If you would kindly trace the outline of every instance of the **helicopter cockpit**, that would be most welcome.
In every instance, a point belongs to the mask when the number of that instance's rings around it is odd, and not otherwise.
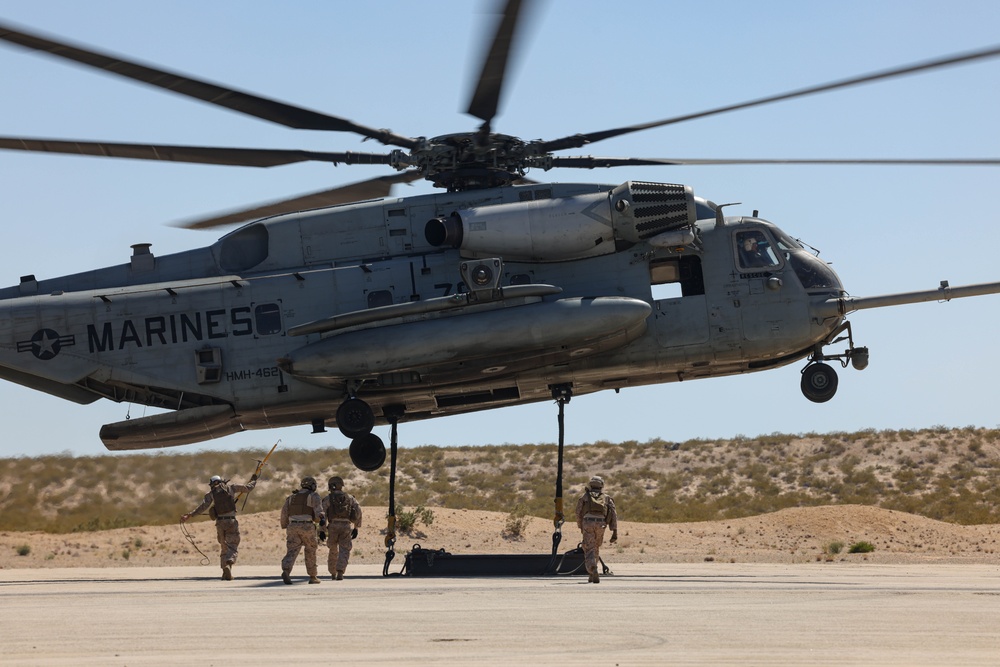
[[[776,267],[783,262],[787,263],[806,290],[842,293],[843,286],[838,276],[829,265],[798,242],[770,223],[764,223],[767,228],[736,232],[736,237],[740,267],[745,270],[755,267]]]

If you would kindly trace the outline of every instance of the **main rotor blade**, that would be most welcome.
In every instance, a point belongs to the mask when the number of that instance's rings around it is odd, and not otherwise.
[[[992,46],[980,50],[959,54],[828,83],[749,101],[653,122],[597,132],[574,135],[551,141],[542,141],[535,144],[542,152],[549,152],[578,147],[613,137],[658,127],[767,104],[806,96],[838,89],[968,62],[1000,56],[1000,46]]]
[[[387,131],[365,127],[348,120],[288,104],[125,60],[121,57],[103,54],[20,30],[0,22],[0,39],[24,47],[137,81],[265,120],[298,129],[352,132],[388,145],[396,145],[411,149],[417,146],[417,140]]]
[[[269,167],[311,161],[339,164],[390,164],[390,155],[382,154],[347,152],[317,152],[302,150],[260,149],[144,144],[73,141],[34,138],[0,137],[0,149],[120,158],[168,161],[191,163],[256,167]]]
[[[507,66],[511,52],[523,0],[508,0],[499,21],[492,45],[486,53],[477,85],[469,105],[467,113],[484,121],[484,129],[488,132],[491,121],[497,112]]]
[[[365,200],[385,197],[389,195],[393,186],[400,183],[408,183],[422,178],[422,172],[414,170],[364,181],[333,189],[315,192],[289,199],[270,202],[249,209],[239,210],[204,218],[195,219],[179,223],[175,226],[191,229],[202,229],[239,223],[280,214],[313,209]]]
[[[914,165],[937,166],[1000,166],[1000,158],[932,158],[892,159],[870,158],[821,159],[747,158],[690,159],[676,158],[628,158],[580,156],[576,157],[552,157],[551,167],[565,168],[605,168],[623,166],[692,165],[873,165]]]

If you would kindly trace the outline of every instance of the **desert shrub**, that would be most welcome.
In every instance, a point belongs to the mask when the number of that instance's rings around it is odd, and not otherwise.
[[[507,516],[505,522],[505,527],[501,535],[514,538],[520,538],[523,534],[528,522],[527,510],[523,504],[517,504],[510,512]]]
[[[19,556],[26,556],[30,554],[31,550],[30,545],[24,544],[17,547],[16,551]]]
[[[434,518],[433,511],[425,507],[419,506],[414,510],[408,511],[401,505],[396,505],[396,529],[401,533],[409,533],[416,527],[419,522],[423,522],[427,526],[432,525]]]
[[[841,553],[845,545],[842,541],[836,540],[827,544],[824,550],[828,555],[836,555]]]
[[[875,551],[875,546],[869,542],[865,541],[860,541],[853,544],[849,547],[849,553],[870,553]]]

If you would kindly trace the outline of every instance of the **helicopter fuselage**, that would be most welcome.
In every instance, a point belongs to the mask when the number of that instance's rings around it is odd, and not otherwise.
[[[843,313],[817,311],[817,305],[844,297],[843,287],[830,267],[770,223],[757,218],[729,217],[685,187],[630,182],[622,185],[537,184],[376,200],[278,216],[245,225],[208,247],[157,258],[141,243],[127,264],[42,281],[27,275],[19,285],[0,290],[0,377],[82,404],[103,398],[158,407],[171,411],[105,426],[101,437],[110,449],[161,447],[199,441],[244,430],[308,424],[321,431],[347,397],[364,398],[381,423],[385,406],[401,406],[410,420],[547,400],[556,386],[569,386],[575,394],[765,370],[806,358],[843,326]]]

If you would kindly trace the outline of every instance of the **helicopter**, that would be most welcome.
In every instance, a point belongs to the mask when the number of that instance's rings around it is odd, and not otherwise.
[[[724,376],[809,360],[811,390],[826,389],[834,382],[828,361],[864,365],[864,356],[848,337],[848,352],[817,352],[815,343],[851,334],[846,329],[767,350],[759,341],[783,337],[783,315],[763,312],[806,302],[807,289],[790,296],[802,282],[792,265],[800,261],[823,275],[830,269],[782,230],[755,216],[725,217],[721,208],[685,187],[646,179],[598,184],[517,184],[523,167],[486,165],[476,156],[478,135],[487,136],[487,151],[542,151],[522,158],[541,171],[551,157],[561,169],[572,166],[551,154],[559,142],[545,147],[483,130],[432,137],[428,148],[406,144],[385,153],[387,167],[405,166],[374,185],[431,173],[446,193],[396,202],[389,197],[252,222],[204,250],[158,257],[139,246],[130,262],[98,277],[92,272],[63,279],[25,280],[4,293],[15,299],[62,292],[67,304],[100,302],[112,316],[85,324],[78,334],[65,333],[61,326],[40,326],[11,338],[14,361],[4,362],[8,378],[74,400],[106,398],[172,409],[171,416],[132,420],[105,430],[109,449],[184,444],[193,438],[288,424],[308,424],[317,430],[355,416],[361,429],[344,433],[355,439],[385,419],[385,407],[403,406],[406,421],[549,399],[554,387],[570,385],[575,395],[669,381]],[[284,228],[307,224],[338,229],[325,243],[347,253],[285,262],[279,275],[310,299],[286,306],[287,297],[260,299],[261,286],[279,279],[275,265],[227,263],[228,269],[185,276],[171,271],[170,262],[190,263],[194,256],[259,254],[261,228],[271,240]],[[656,197],[654,206],[685,208],[683,220],[653,224],[657,233],[645,236],[629,219],[641,197]],[[427,336],[449,348],[464,345],[457,361],[405,358],[404,346]],[[53,367],[84,350],[112,363],[72,379],[82,368],[52,378]],[[745,233],[755,236],[770,265],[753,267],[734,264]],[[642,357],[642,346],[658,351],[673,340],[685,351],[685,368],[671,367],[666,358]],[[683,310],[696,301],[705,301],[702,333],[662,328],[696,321]],[[680,300],[655,300],[645,294],[661,284],[680,287]],[[566,338],[559,335],[576,316],[575,329],[598,322],[609,327]],[[309,290],[319,281],[327,294],[353,293],[332,307]],[[456,146],[470,149],[472,164],[447,170]],[[920,298],[935,300],[965,295],[958,287],[925,291]],[[846,298],[835,276],[825,278],[826,302]],[[244,363],[251,355],[233,344],[243,339],[271,362]],[[572,231],[530,222],[533,216],[570,221]],[[549,334],[523,348],[523,331],[544,328]],[[249,390],[224,401],[215,390],[242,384]],[[581,314],[586,298],[592,306],[619,310],[597,317]],[[357,358],[382,363],[381,367],[358,367],[330,370]],[[145,273],[152,280],[114,283],[109,276]],[[608,203],[608,214],[580,214],[599,199]],[[839,306],[816,315],[841,327]],[[728,341],[706,324],[714,316],[730,332]],[[161,370],[141,372],[143,352],[155,359]],[[496,111],[479,107],[474,114],[489,127]],[[731,258],[725,278],[713,261],[725,253]],[[595,284],[592,275],[621,276],[608,284]],[[412,139],[371,131],[369,139]],[[490,240],[487,231],[498,224],[511,226]],[[185,366],[190,379],[177,382],[174,370]],[[525,379],[539,367],[546,369],[534,384]],[[607,163],[580,156],[579,167]],[[60,317],[80,318],[68,304]],[[707,341],[707,357],[694,350]],[[630,157],[621,166],[644,164]],[[472,289],[487,272],[492,278]],[[376,158],[341,155],[342,160]],[[475,338],[484,329],[493,337]]]

